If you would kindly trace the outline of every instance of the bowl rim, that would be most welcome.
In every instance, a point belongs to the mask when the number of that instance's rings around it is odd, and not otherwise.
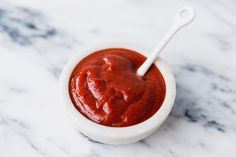
[[[146,120],[142,122],[135,125],[124,127],[113,127],[101,125],[94,122],[88,119],[75,108],[69,94],[69,82],[71,74],[77,64],[84,58],[92,53],[102,49],[111,48],[121,48],[133,50],[145,56],[146,56],[146,52],[152,52],[147,49],[136,44],[125,42],[125,44],[120,42],[114,43],[106,43],[100,44],[86,48],[79,53],[72,57],[66,64],[61,74],[59,82],[59,86],[61,94],[62,100],[69,116],[76,125],[79,130],[84,134],[92,138],[94,138],[90,136],[96,136],[99,138],[95,140],[98,140],[104,138],[118,139],[120,138],[124,139],[132,137],[136,137],[140,135],[144,135],[149,132],[158,128],[162,124],[169,114],[174,104],[176,93],[176,87],[175,80],[173,74],[170,69],[164,61],[159,57],[156,59],[155,64],[160,71],[165,81],[166,87],[166,94],[163,103],[157,112],[153,116]]]

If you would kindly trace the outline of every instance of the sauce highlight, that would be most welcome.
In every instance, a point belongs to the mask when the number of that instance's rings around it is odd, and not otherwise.
[[[163,77],[158,69],[155,65],[152,65],[148,72],[142,77],[138,76],[136,73],[137,70],[146,58],[142,55],[132,50],[120,48],[109,48],[111,49],[106,49],[95,52],[81,60],[79,64],[74,69],[70,78],[69,87],[69,91],[71,99],[76,109],[86,117],[91,120],[99,124],[114,127],[122,127],[134,125],[145,121],[157,112],[161,106],[164,100],[166,91],[165,82]]]

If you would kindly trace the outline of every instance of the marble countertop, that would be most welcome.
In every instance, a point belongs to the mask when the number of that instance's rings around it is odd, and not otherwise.
[[[118,0],[114,1],[104,0],[95,1],[91,0],[0,0],[0,7],[0,148],[0,157],[20,156],[29,157],[40,157],[44,156],[57,157],[128,157],[132,156],[139,157],[143,156],[150,157],[164,156],[169,157],[181,157],[185,156],[192,157],[219,157],[223,156],[236,157],[236,45],[236,0],[194,0],[190,1],[184,0]],[[114,146],[102,144],[91,140],[85,137],[71,124],[66,115],[58,93],[58,81],[61,71],[67,60],[82,49],[101,42],[114,41],[128,41],[140,44],[152,49],[167,30],[179,8],[184,5],[189,5],[195,7],[198,13],[195,21],[184,30],[178,33],[160,55],[170,66],[175,76],[177,84],[177,98],[171,114],[162,126],[152,135],[145,139],[133,144],[121,146]]]

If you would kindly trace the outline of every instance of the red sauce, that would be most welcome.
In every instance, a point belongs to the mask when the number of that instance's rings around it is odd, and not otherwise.
[[[110,49],[106,49],[95,52],[83,59],[75,68],[70,78],[69,89],[70,96],[76,109],[89,119],[99,124],[116,127],[121,127],[134,125],[144,121],[156,113],[164,101],[166,90],[164,79],[157,67],[154,64],[145,75],[146,76],[141,77],[136,74],[136,71],[146,58],[142,55],[132,50],[119,48],[114,48]]]

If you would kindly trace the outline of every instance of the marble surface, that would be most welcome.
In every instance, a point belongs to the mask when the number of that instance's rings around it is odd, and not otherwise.
[[[219,157],[223,156],[236,157],[236,45],[236,0],[230,0],[164,0],[118,0],[114,1],[104,0],[95,1],[91,0],[0,0],[0,7],[0,148],[0,157],[7,157],[17,156],[32,157],[48,156],[53,157],[128,157],[132,156],[139,157],[143,156],[154,157],[160,156],[171,157],[181,157],[185,156],[194,157]],[[177,86],[177,98],[171,114],[159,130],[144,140],[133,144],[121,146],[114,146],[98,143],[87,138],[75,129],[66,116],[58,92],[58,81],[61,71],[67,60],[82,49],[101,42],[114,41],[128,41],[140,44],[150,48],[155,46],[167,30],[172,21],[175,14],[182,5],[189,5],[195,7],[198,14],[193,24],[177,34],[161,54],[162,58],[169,64],[175,75]]]

